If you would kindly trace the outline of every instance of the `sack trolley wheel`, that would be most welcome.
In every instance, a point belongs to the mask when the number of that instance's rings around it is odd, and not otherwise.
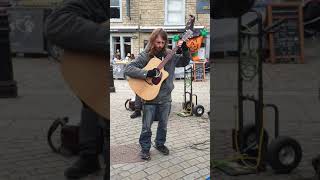
[[[198,117],[202,116],[204,112],[204,107],[201,105],[197,105],[193,107],[193,114],[194,114]]]
[[[240,134],[237,134],[237,137],[234,136],[234,129],[233,132],[232,140],[233,142],[233,149],[236,150],[237,150],[236,146],[238,146],[241,153],[245,154],[249,157],[258,157],[259,150],[259,146],[257,143],[256,128],[254,124],[249,124],[245,126],[244,126],[242,130],[241,137],[242,135],[242,142],[240,142]],[[269,136],[266,130],[264,128],[263,135],[263,139],[261,148],[262,158],[263,160],[267,150],[269,140]],[[254,160],[249,159],[244,161],[249,162],[256,164],[257,163],[256,159]],[[236,137],[237,139],[238,144],[236,144],[235,139]]]
[[[190,102],[192,101],[187,101],[184,105],[184,109],[187,111],[191,112],[194,107],[194,103]]]
[[[252,157],[254,157],[258,156],[258,149],[256,133],[256,128],[254,124],[252,124],[244,126],[242,133],[243,137],[243,142],[240,147],[244,147],[243,148],[245,151],[245,153]],[[264,128],[263,131],[263,138],[262,151],[265,152],[266,152],[268,144],[269,137],[267,132]]]
[[[269,163],[269,164],[276,173],[282,174],[286,174],[290,173],[293,169],[297,167],[301,160],[302,156],[302,150],[300,144],[294,139],[289,137],[283,136],[284,137],[279,137],[273,140],[270,144],[267,153],[267,159]]]

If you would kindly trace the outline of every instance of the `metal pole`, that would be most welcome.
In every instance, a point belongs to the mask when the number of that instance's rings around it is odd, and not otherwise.
[[[242,45],[241,47],[242,41],[241,27],[242,21],[240,16],[238,19],[238,117],[239,141],[240,146],[241,144],[240,151],[242,151],[243,147],[243,139],[242,135],[243,123],[243,82],[241,66],[241,57]]]
[[[110,84],[109,89],[110,93],[115,92],[114,82],[113,75],[113,66],[111,62],[110,62],[111,60],[110,53],[108,53],[106,55],[106,59],[108,64],[107,68],[110,68],[106,70],[109,71],[110,75],[110,76],[106,78],[109,78]],[[108,37],[108,41],[106,45],[107,46],[106,49],[110,52],[110,45],[112,41],[111,37],[109,35]],[[106,21],[105,26],[108,28],[106,28],[108,32],[106,32],[110,34],[110,26],[109,21]]]
[[[13,98],[17,97],[17,85],[16,81],[13,80],[13,71],[11,57],[9,31],[8,9],[10,6],[10,4],[8,0],[0,0],[0,98]]]
[[[258,89],[258,104],[259,102],[258,108],[259,114],[258,112],[259,118],[259,123],[257,127],[259,128],[258,130],[259,136],[257,136],[257,143],[259,146],[260,142],[260,134],[264,132],[264,127],[263,122],[264,124],[263,108],[264,104],[263,97],[263,72],[262,74],[263,68],[263,54],[262,49],[263,51],[262,42],[263,35],[262,22],[263,24],[262,16],[259,12],[255,12],[257,13],[258,27],[258,55],[259,59],[258,66],[258,84],[259,82]],[[262,149],[260,149],[261,153],[261,160],[258,165],[261,170],[265,168],[265,160],[266,162],[265,155],[265,148],[264,143],[266,142],[262,142]],[[264,141],[264,139],[261,140]]]
[[[113,65],[110,65],[110,72],[111,76],[109,77],[110,79],[111,84],[110,85],[110,92],[115,92],[114,82],[113,75]]]

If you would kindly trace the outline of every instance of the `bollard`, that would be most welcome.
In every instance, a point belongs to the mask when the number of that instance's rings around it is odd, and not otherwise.
[[[17,97],[17,85],[16,81],[13,80],[13,71],[11,57],[10,43],[9,34],[9,30],[8,13],[7,9],[11,6],[8,0],[0,0],[0,98],[13,98]]]
[[[110,92],[115,92],[114,82],[113,75],[113,65],[110,65],[110,72],[111,76],[109,77],[110,79],[111,84],[110,87]]]

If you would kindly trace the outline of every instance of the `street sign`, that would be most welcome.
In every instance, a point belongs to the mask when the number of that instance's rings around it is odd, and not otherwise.
[[[196,13],[199,14],[210,14],[210,4],[209,0],[197,0],[196,9]]]

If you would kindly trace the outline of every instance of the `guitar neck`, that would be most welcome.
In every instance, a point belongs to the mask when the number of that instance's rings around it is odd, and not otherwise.
[[[176,52],[178,50],[178,46],[177,46],[167,55],[166,55],[165,59],[159,64],[157,68],[160,69],[162,69],[165,65],[172,57]]]

